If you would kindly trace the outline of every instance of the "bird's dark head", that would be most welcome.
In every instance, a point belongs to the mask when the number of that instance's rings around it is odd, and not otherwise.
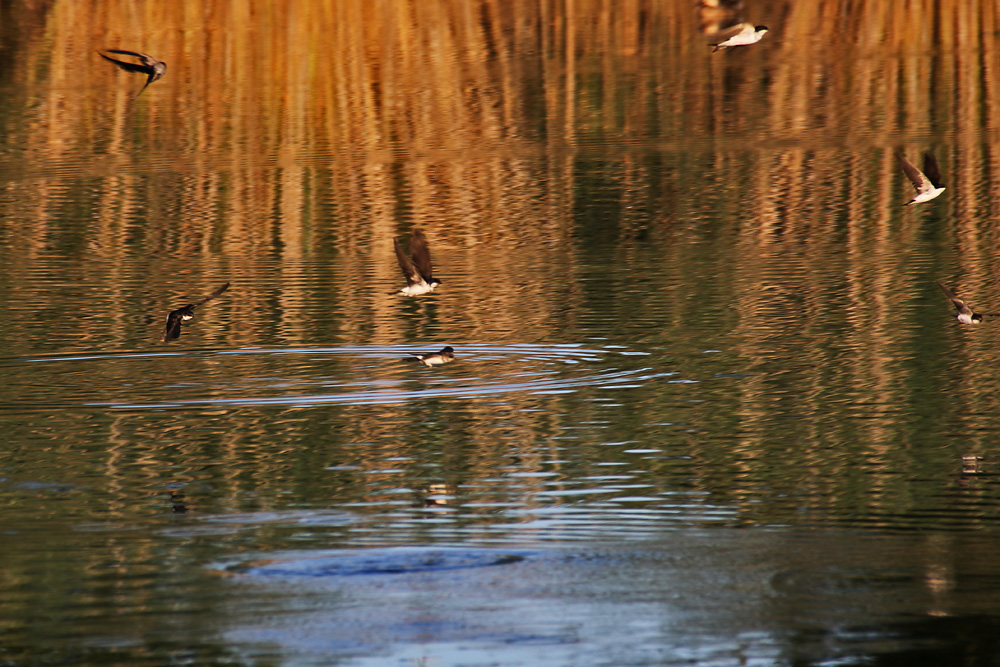
[[[769,30],[767,26],[759,25],[758,25],[754,27],[756,33],[757,32],[765,32]]]
[[[441,350],[441,354],[448,355],[453,355],[454,351],[452,347],[451,346],[447,346]]]
[[[436,286],[442,283],[441,279],[435,278],[431,278],[427,283],[433,286]]]
[[[977,313],[973,313],[971,317],[972,324],[981,324],[984,318],[983,314]]]

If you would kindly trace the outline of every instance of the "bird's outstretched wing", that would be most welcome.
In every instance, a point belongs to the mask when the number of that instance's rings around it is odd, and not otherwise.
[[[397,260],[408,285],[418,284],[421,279],[420,273],[408,256],[403,251],[399,243],[398,239],[394,238],[394,247]]]
[[[200,301],[190,306],[191,310],[219,296],[227,290],[230,286],[230,282],[227,282],[218,288],[211,294]]]
[[[934,187],[929,179],[918,169],[909,162],[902,154],[897,152],[896,156],[907,178],[911,181],[918,192],[924,192],[934,189]]]
[[[412,258],[413,264],[419,274],[425,281],[429,283],[432,277],[432,265],[428,246],[424,234],[418,229],[413,231],[410,244],[410,254]]]
[[[972,309],[967,306],[964,301],[960,299],[950,290],[937,280],[938,285],[944,294],[953,304],[960,314],[972,315],[973,313]]]
[[[926,177],[935,188],[940,188],[943,184],[938,164],[934,156],[929,152],[925,152],[923,155],[923,172]]]
[[[136,73],[149,74],[151,70],[150,65],[146,64],[135,63],[119,60],[108,56],[103,53],[98,53],[101,57],[126,71]],[[125,52],[117,50],[110,50],[109,48],[108,52],[117,53],[127,53],[131,54],[131,52]]]
[[[168,315],[162,339],[162,343],[179,338],[180,334],[182,320],[185,307],[171,312]]]
[[[151,68],[155,66],[159,61],[152,57],[144,53],[127,50],[117,49],[104,49],[108,52],[123,55],[129,55],[137,58],[146,66]]]

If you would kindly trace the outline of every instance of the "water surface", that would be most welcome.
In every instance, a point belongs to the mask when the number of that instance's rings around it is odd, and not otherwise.
[[[940,279],[985,313],[1000,302],[997,245],[1000,98],[996,6],[944,0],[914,9],[891,3],[747,3],[740,16],[696,10],[689,2],[557,5],[431,2],[251,4],[145,5],[99,0],[10,3],[0,9],[0,307],[0,504],[0,661],[31,664],[649,665],[980,664],[996,652],[1000,494],[993,448],[999,434],[996,323],[962,328],[934,282]],[[392,295],[403,283],[391,245],[418,227],[427,234],[441,288],[420,299]],[[892,153],[937,154],[948,189],[931,204],[902,208],[912,193]],[[169,63],[166,76],[135,98],[144,80],[100,61],[96,48],[144,49]],[[772,29],[758,46],[712,54],[707,33],[739,17]],[[199,308],[176,342],[160,343],[165,315],[228,281],[231,290]],[[426,369],[409,356],[453,345],[456,362]]]

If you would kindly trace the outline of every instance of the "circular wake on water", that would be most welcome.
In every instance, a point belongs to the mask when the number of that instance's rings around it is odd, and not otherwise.
[[[413,355],[437,350],[441,346],[427,345],[304,347],[267,349],[255,348],[183,352],[73,354],[8,360],[9,382],[22,385],[23,403],[3,405],[0,409],[62,409],[66,408],[144,410],[187,408],[231,408],[261,406],[310,407],[328,405],[380,405],[431,399],[475,399],[514,393],[543,394],[573,393],[585,388],[618,389],[639,386],[653,379],[674,375],[648,365],[648,353],[617,346],[454,344],[456,362],[430,369],[417,363]]]

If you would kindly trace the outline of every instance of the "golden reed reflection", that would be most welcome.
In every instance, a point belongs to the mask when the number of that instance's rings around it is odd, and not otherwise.
[[[977,150],[984,132],[995,138],[1000,92],[991,83],[999,73],[996,4],[937,0],[902,5],[873,0],[854,4],[785,2],[742,7],[740,17],[776,24],[767,45],[740,53],[708,55],[698,16],[690,1],[570,2],[353,0],[296,3],[294,10],[267,2],[184,2],[150,5],[91,0],[50,4],[45,28],[18,49],[25,104],[35,111],[9,132],[28,139],[24,162],[58,176],[116,173],[100,194],[120,203],[96,218],[105,229],[152,193],[131,171],[181,170],[189,176],[176,207],[184,239],[220,237],[226,251],[251,254],[270,250],[277,237],[288,259],[308,254],[308,226],[323,224],[310,215],[311,166],[323,155],[348,172],[334,187],[357,214],[338,218],[338,242],[386,243],[398,227],[399,196],[390,177],[358,187],[356,169],[370,173],[402,159],[415,224],[429,211],[469,245],[488,234],[549,239],[553,230],[520,224],[526,218],[566,227],[566,171],[541,174],[510,167],[508,157],[533,155],[539,146],[657,136],[673,147],[700,140],[744,138],[746,146],[885,146],[908,133],[920,140],[954,136],[956,151]],[[132,99],[141,82],[96,60],[95,48],[139,44],[170,64],[151,99]],[[975,183],[982,165],[944,157],[957,184]],[[774,181],[758,168],[757,202],[773,201]],[[788,209],[811,203],[790,190],[780,199]],[[33,198],[42,210],[50,199],[43,179]],[[843,182],[840,170],[813,177],[828,184]],[[899,182],[894,169],[872,163],[890,182]],[[99,246],[111,252],[121,245],[107,237]],[[804,163],[792,179],[807,175]]]
[[[310,154],[327,152],[346,161],[383,161],[399,155],[454,157],[453,151],[470,151],[495,159],[494,151],[526,149],[518,141],[572,141],[595,130],[645,136],[659,124],[664,138],[713,136],[723,129],[755,131],[751,141],[802,133],[819,143],[821,130],[843,142],[861,133],[934,132],[978,135],[993,118],[998,96],[990,76],[997,68],[997,8],[992,3],[931,2],[899,4],[876,1],[853,3],[848,13],[840,3],[781,2],[743,9],[741,16],[778,24],[768,47],[743,51],[739,58],[709,53],[690,2],[683,1],[480,2],[391,0],[376,3],[353,0],[297,3],[294,10],[267,2],[184,2],[147,5],[92,0],[51,3],[45,29],[19,48],[18,71],[35,114],[26,131],[38,156],[51,162],[80,145],[93,145],[112,158],[97,170],[123,165],[142,148],[184,155],[193,174],[232,164],[259,181],[255,167],[311,163]],[[132,100],[139,82],[95,59],[94,48],[138,43],[170,64],[154,100]],[[742,112],[767,109],[764,118]]]

